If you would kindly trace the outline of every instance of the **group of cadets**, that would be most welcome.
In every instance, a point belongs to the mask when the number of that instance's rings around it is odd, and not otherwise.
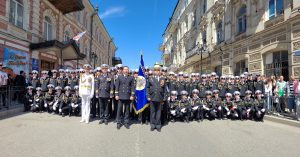
[[[205,74],[193,73],[189,74],[182,72],[176,74],[170,71],[165,67],[155,66],[151,69],[147,67],[144,67],[147,85],[147,98],[151,107],[146,108],[138,115],[134,114],[135,92],[135,88],[138,75],[138,70],[129,70],[129,68],[120,64],[110,68],[108,65],[104,64],[90,72],[94,74],[95,80],[95,87],[94,96],[91,102],[91,114],[93,118],[97,117],[100,118],[99,124],[105,123],[107,125],[110,119],[114,119],[117,124],[118,130],[123,125],[128,128],[132,119],[136,118],[142,123],[150,123],[152,132],[155,128],[160,131],[161,126],[167,124],[168,121],[183,121],[188,122],[193,120],[200,121],[206,118],[210,120],[217,119],[223,119],[244,120],[249,119],[259,121],[263,121],[263,117],[265,113],[264,102],[264,84],[259,74],[255,76],[246,72],[239,76],[218,76],[214,71],[210,74]],[[24,103],[26,111],[39,112],[47,112],[60,115],[79,116],[81,113],[81,99],[78,86],[79,84],[80,75],[84,73],[84,69],[69,70],[59,69],[60,70],[42,71],[40,75],[37,70],[32,71],[32,78],[30,78],[30,86],[27,87],[26,99]]]

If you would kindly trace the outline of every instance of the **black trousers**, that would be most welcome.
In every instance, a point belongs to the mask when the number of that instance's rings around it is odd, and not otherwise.
[[[100,109],[99,105],[98,100],[95,96],[92,98],[91,105],[91,113],[93,118],[97,117],[95,116],[98,115],[99,115],[99,107]],[[98,108],[97,106],[98,104]]]
[[[118,105],[118,101],[114,98],[112,98],[113,102],[112,100],[112,107],[113,105],[112,109],[113,108],[111,112],[112,118],[115,118],[116,120],[117,116]]]
[[[99,98],[99,104],[100,110],[99,117],[100,115],[100,120],[109,120],[110,115],[109,114],[109,110],[110,98]]]
[[[124,124],[129,124],[130,112],[130,105],[131,101],[129,100],[119,100],[118,103],[117,113],[116,120],[117,124],[121,124],[122,122],[122,115],[125,115],[123,116],[124,118]],[[124,114],[123,111],[123,106],[124,108]]]
[[[165,100],[162,107],[162,111],[161,120],[162,125],[166,125],[168,120],[167,116],[168,114],[168,104]]]
[[[161,112],[162,106],[160,102],[153,102],[153,100],[150,104],[150,124],[151,128],[157,128],[157,129],[161,128]]]

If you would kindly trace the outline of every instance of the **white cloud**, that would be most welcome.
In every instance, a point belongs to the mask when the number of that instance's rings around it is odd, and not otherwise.
[[[119,7],[113,7],[108,9],[104,12],[101,14],[100,13],[100,18],[105,19],[103,18],[107,18],[113,16],[119,16],[123,15],[125,11],[125,7],[121,7],[123,6]]]

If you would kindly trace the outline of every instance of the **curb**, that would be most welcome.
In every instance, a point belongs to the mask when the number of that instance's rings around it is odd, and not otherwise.
[[[7,110],[0,111],[0,120],[3,119],[9,118],[13,116],[17,115],[23,112],[24,108],[22,107],[19,107],[15,108]]]
[[[284,118],[277,117],[268,115],[265,115],[264,120],[270,121],[273,122],[282,124],[286,125],[300,128],[300,122],[295,120],[292,120]]]

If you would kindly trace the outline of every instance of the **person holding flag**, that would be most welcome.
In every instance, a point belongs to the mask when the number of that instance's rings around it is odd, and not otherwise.
[[[145,109],[149,106],[146,95],[146,88],[147,80],[145,76],[144,71],[143,72],[144,66],[143,55],[141,55],[140,66],[138,71],[138,75],[136,79],[136,88],[135,92],[136,98],[136,102],[134,108],[136,114],[143,114]],[[141,116],[141,120],[142,122],[142,117],[144,116]]]
[[[150,123],[151,129],[149,130],[154,131],[156,128],[159,133],[161,130],[162,125],[161,123],[161,119],[162,105],[163,105],[166,92],[166,84],[165,79],[161,76],[160,75],[161,70],[161,66],[157,64],[155,64],[153,68],[153,76],[148,79],[147,88],[147,98],[150,103]]]

